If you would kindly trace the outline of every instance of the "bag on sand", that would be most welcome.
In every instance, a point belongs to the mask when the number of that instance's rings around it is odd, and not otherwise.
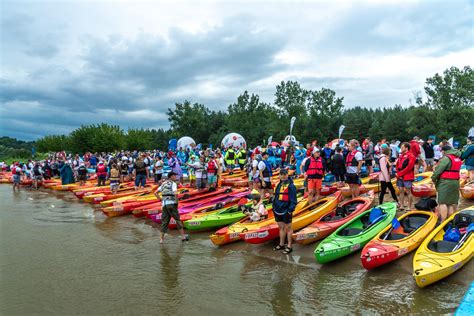
[[[425,197],[423,198],[422,198],[415,204],[415,208],[418,210],[430,211],[434,211],[438,204],[437,204],[436,200],[429,197]]]

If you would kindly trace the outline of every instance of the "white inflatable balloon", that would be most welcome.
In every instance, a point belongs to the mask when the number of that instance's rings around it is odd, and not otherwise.
[[[194,148],[196,145],[195,141],[191,137],[185,136],[183,137],[181,137],[177,142],[177,148],[178,150],[182,148],[183,149]]]
[[[228,133],[223,139],[221,143],[222,148],[227,148],[231,146],[235,148],[246,148],[246,142],[245,140],[240,134],[236,133]]]

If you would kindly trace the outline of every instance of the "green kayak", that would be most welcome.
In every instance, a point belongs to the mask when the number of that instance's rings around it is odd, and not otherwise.
[[[224,226],[232,224],[247,216],[243,212],[239,210],[239,206],[235,205],[230,207],[224,208],[214,213],[194,218],[184,222],[184,225],[187,230],[192,230],[196,231],[199,230],[207,230]],[[250,203],[245,205],[251,205]]]
[[[378,206],[366,211],[341,227],[321,242],[316,248],[314,252],[316,260],[320,263],[326,263],[343,257],[361,249],[383,229],[390,224],[396,215],[396,203],[390,202]]]

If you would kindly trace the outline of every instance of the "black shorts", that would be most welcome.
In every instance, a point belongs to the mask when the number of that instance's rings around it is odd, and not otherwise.
[[[372,166],[373,159],[366,159],[365,161],[365,165],[368,166]]]
[[[292,221],[292,213],[288,212],[282,215],[274,214],[274,217],[276,222],[282,222],[286,224],[290,224]]]
[[[348,173],[344,176],[346,176],[346,180],[345,182],[349,184],[359,184],[359,176],[356,174]]]

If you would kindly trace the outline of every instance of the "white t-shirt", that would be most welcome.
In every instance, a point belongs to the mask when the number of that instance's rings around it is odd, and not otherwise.
[[[391,158],[397,158],[398,156],[398,146],[394,144],[390,144],[391,154]]]
[[[195,172],[196,178],[200,178],[199,179],[203,178],[203,174],[202,165],[200,161],[196,161],[196,162],[189,164],[194,168]]]
[[[251,163],[252,167],[252,171],[251,174],[252,178],[257,178],[259,177],[258,166],[258,160],[254,159],[254,161],[253,159]],[[255,169],[255,173],[254,171]]]
[[[265,169],[266,169],[266,165],[264,161],[259,161],[257,167],[257,171],[259,175],[259,171],[262,171],[262,174]],[[270,178],[268,177],[263,177],[263,181],[269,182],[270,180]]]
[[[347,173],[353,174],[357,173],[357,166],[347,166]],[[357,151],[356,155],[355,153],[355,158],[358,162],[363,160],[363,156],[361,152],[359,151]]]
[[[435,145],[433,148],[434,152],[434,159],[439,160],[442,156],[441,147],[439,145]]]
[[[155,163],[155,171],[156,169],[155,173],[158,174],[162,174],[163,172],[163,165],[164,165],[163,161],[160,160]]]
[[[302,170],[300,170],[303,175],[304,172],[304,167],[306,163],[307,159],[309,159],[309,157],[305,157],[302,161],[300,167]]]

